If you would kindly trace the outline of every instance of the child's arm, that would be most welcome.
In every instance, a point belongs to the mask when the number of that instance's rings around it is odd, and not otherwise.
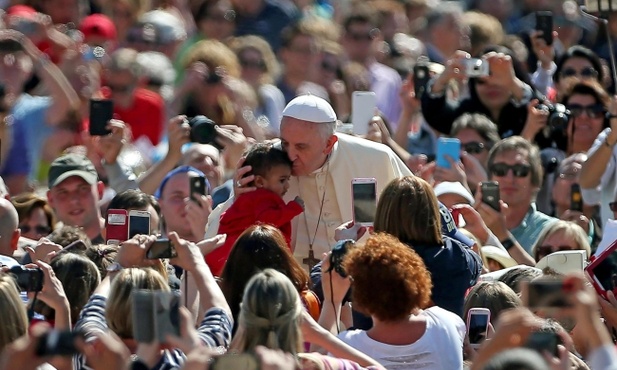
[[[256,208],[256,220],[262,222],[267,223],[277,227],[279,227],[291,221],[295,217],[304,211],[304,205],[302,201],[295,199],[286,204],[285,204],[279,199],[264,199]],[[274,198],[279,196],[273,195]]]

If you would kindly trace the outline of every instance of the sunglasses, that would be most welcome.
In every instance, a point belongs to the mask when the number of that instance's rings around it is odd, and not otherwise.
[[[560,74],[563,77],[568,77],[579,76],[585,78],[597,78],[598,74],[598,73],[594,68],[590,67],[586,67],[579,71],[578,71],[572,68],[567,68],[561,71]]]
[[[610,210],[613,212],[617,212],[617,202],[610,202],[609,205]]]
[[[107,86],[111,92],[118,93],[122,94],[130,92],[133,88],[133,85],[117,85],[107,84]]]
[[[33,229],[31,226],[27,225],[22,225],[24,226],[19,226],[20,231],[25,234],[28,233],[33,230],[38,234],[47,235],[51,233],[51,227],[44,225],[36,225]]]
[[[461,144],[462,149],[466,152],[470,154],[479,154],[483,151],[488,148],[484,143],[478,142],[468,142],[470,143]]]
[[[265,65],[264,61],[260,60],[256,61],[257,60],[240,59],[239,62],[242,68],[250,68],[262,70],[265,70]]]
[[[605,108],[601,104],[597,104],[585,106],[578,104],[572,104],[567,107],[570,111],[573,117],[580,117],[585,112],[589,118],[599,118],[604,116],[605,112]]]
[[[503,163],[493,163],[489,168],[489,170],[494,176],[505,177],[511,169],[514,175],[514,176],[519,178],[523,178],[529,175],[532,166],[525,164],[520,164],[510,165]]]
[[[566,245],[558,246],[544,245],[542,246],[537,247],[536,251],[536,255],[537,255],[539,259],[550,254],[560,251],[578,250],[575,248],[568,246],[564,246]]]

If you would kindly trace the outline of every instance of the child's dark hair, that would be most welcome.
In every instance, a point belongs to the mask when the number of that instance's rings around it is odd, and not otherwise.
[[[270,170],[274,167],[282,165],[292,167],[293,163],[289,158],[286,152],[281,149],[274,147],[272,144],[258,143],[252,146],[247,152],[244,164],[246,166],[250,165],[252,168],[251,172],[246,174],[245,177],[252,174],[252,175],[265,177]],[[247,185],[249,186],[253,186],[253,182]]]

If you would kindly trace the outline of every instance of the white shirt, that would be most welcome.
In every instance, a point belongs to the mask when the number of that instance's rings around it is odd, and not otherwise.
[[[613,214],[610,210],[609,203],[614,201],[615,197],[615,186],[617,183],[617,146],[613,147],[611,156],[607,164],[598,187],[594,188],[581,190],[584,202],[591,205],[600,205],[602,226],[606,225],[606,221],[613,218]],[[607,136],[611,128],[607,128],[600,133],[592,145],[587,154],[589,157],[599,149],[604,143]]]
[[[406,345],[390,345],[375,341],[368,336],[366,331],[360,330],[346,331],[339,334],[339,338],[347,344],[373,358],[389,370],[425,369],[436,370],[463,370],[463,342],[466,331],[464,321],[457,315],[441,308],[435,306],[425,310],[420,314],[426,318],[426,331],[416,342]]]

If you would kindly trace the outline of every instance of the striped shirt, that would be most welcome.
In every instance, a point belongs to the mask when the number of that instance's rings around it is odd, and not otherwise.
[[[221,309],[216,307],[208,310],[198,329],[198,335],[204,345],[212,348],[221,347],[227,348],[230,343],[233,323],[231,318],[228,313]],[[86,342],[94,340],[97,335],[109,332],[105,316],[105,310],[107,298],[100,295],[93,295],[81,312],[80,317],[75,326],[74,330],[83,333]],[[185,361],[186,357],[184,353],[178,349],[168,350],[166,349],[158,363],[151,369],[156,370],[166,370],[179,369]],[[90,369],[86,364],[86,358],[81,353],[73,357],[73,368],[77,370],[86,370]]]

